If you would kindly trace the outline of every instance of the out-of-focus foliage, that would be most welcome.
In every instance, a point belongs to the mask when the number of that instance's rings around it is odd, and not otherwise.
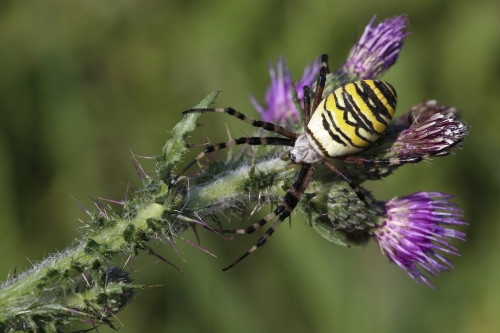
[[[183,110],[195,104],[211,90],[223,90],[216,105],[233,107],[256,117],[247,96],[252,93],[262,102],[268,84],[267,63],[284,54],[296,80],[307,62],[322,53],[328,52],[332,69],[340,65],[374,13],[381,19],[405,13],[409,16],[410,32],[398,62],[383,78],[396,87],[399,98],[397,114],[424,99],[434,98],[459,108],[472,129],[462,151],[427,165],[405,166],[383,182],[374,183],[372,189],[381,200],[421,191],[438,191],[457,195],[456,202],[465,210],[467,243],[456,242],[463,257],[454,259],[455,270],[431,280],[436,290],[415,284],[406,274],[385,259],[373,243],[363,248],[343,249],[326,242],[304,223],[301,213],[294,216],[291,229],[283,226],[270,243],[233,270],[223,273],[219,270],[257,241],[257,236],[241,236],[238,241],[226,241],[207,231],[200,234],[203,246],[219,256],[216,260],[185,244],[176,244],[187,262],[181,261],[170,246],[159,244],[155,250],[183,267],[184,275],[144,255],[134,262],[132,275],[139,283],[165,286],[142,292],[119,316],[124,324],[121,332],[153,331],[250,332],[262,331],[319,332],[339,331],[420,332],[494,332],[499,330],[500,224],[498,159],[500,115],[499,75],[500,39],[499,5],[494,1],[421,1],[410,4],[398,1],[219,1],[134,1],[108,2],[94,1],[3,1],[0,5],[0,223],[0,276],[24,269],[29,263],[66,246],[78,235],[79,218],[84,214],[69,196],[73,195],[90,209],[92,202],[87,196],[121,199],[128,183],[139,183],[129,157],[129,150],[141,155],[156,154]],[[190,140],[194,143],[226,141],[226,122],[234,138],[253,129],[223,115],[202,115],[204,124]],[[228,216],[238,227],[254,220]]]

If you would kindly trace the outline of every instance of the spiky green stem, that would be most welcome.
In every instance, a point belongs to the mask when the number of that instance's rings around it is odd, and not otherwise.
[[[123,204],[122,212],[117,213],[98,204],[99,210],[90,214],[87,234],[63,252],[53,255],[22,274],[11,278],[0,287],[0,330],[11,332],[23,330],[57,332],[72,322],[85,320],[94,323],[111,325],[115,314],[128,304],[136,290],[145,287],[133,283],[127,272],[123,268],[111,267],[112,259],[118,256],[135,256],[142,251],[155,256],[175,267],[172,263],[153,251],[150,245],[152,239],[179,237],[184,230],[202,224],[208,228],[211,221],[216,221],[220,211],[235,210],[240,211],[259,203],[280,203],[284,194],[290,187],[297,172],[296,168],[286,168],[286,163],[280,159],[281,151],[275,147],[256,147],[252,153],[241,153],[227,162],[220,161],[209,164],[201,174],[189,180],[181,177],[173,186],[174,171],[189,148],[185,137],[197,128],[197,121],[200,114],[190,113],[172,129],[172,138],[168,140],[157,157],[157,172],[154,177],[144,176],[143,188]],[[299,205],[306,214],[310,224],[319,234],[329,241],[338,245],[347,246],[364,241],[370,228],[374,227],[384,214],[383,207],[364,190],[369,205],[361,202],[347,184],[334,176],[325,168],[319,166]],[[376,179],[390,174],[395,167],[376,168],[365,166],[347,166],[338,161],[338,166],[343,169],[347,168],[352,179],[359,184],[368,179]],[[389,129],[366,153],[380,157],[390,157],[396,153],[390,149],[398,132],[396,124],[393,130]],[[211,93],[194,108],[208,107],[216,98],[217,93]]]
[[[102,209],[98,212],[90,214],[89,231],[83,239],[75,241],[75,245],[46,259],[21,275],[13,277],[0,287],[0,330],[10,332],[21,330],[57,331],[64,325],[76,320],[85,320],[97,323],[111,324],[109,319],[125,305],[129,302],[135,289],[144,287],[133,283],[126,272],[119,268],[110,267],[111,259],[118,255],[136,255],[140,249],[153,254],[148,241],[154,236],[175,236],[186,227],[186,222],[178,219],[172,214],[176,201],[168,194],[166,181],[156,178],[144,180],[144,188],[140,193],[124,204],[123,212],[119,214]],[[199,115],[193,114],[181,121],[173,130],[173,136],[164,146],[158,165],[159,175],[169,175],[187,149],[185,140],[186,136],[196,128],[196,121]],[[205,107],[212,103],[217,94],[212,92],[196,107]]]
[[[24,330],[56,332],[71,322],[84,320],[97,324],[112,324],[113,316],[129,302],[137,289],[145,287],[133,283],[127,272],[120,268],[110,266],[112,259],[118,256],[135,256],[142,251],[156,256],[172,265],[168,260],[155,253],[150,246],[150,240],[165,237],[178,237],[186,229],[203,221],[213,221],[221,210],[239,210],[256,203],[278,203],[293,180],[296,169],[287,169],[277,153],[265,147],[260,147],[252,158],[244,154],[228,163],[212,163],[194,182],[181,179],[169,189],[174,169],[181,161],[188,148],[186,136],[196,129],[199,114],[190,114],[176,125],[157,159],[157,176],[143,179],[144,187],[123,205],[121,214],[100,206],[97,212],[89,213],[88,234],[66,250],[51,256],[24,273],[5,282],[0,289],[0,329],[9,332]],[[195,107],[206,107],[212,103],[217,94],[213,92]],[[332,182],[318,182],[311,187],[313,191],[321,191]]]

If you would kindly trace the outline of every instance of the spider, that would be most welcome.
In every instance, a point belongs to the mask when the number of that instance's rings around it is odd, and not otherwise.
[[[361,200],[366,203],[365,196],[348,175],[330,162],[327,158],[335,158],[351,164],[394,165],[419,162],[425,157],[417,156],[384,159],[353,155],[368,147],[381,136],[391,121],[397,104],[397,96],[394,88],[388,82],[376,80],[362,80],[341,86],[322,99],[328,68],[328,57],[325,53],[321,58],[321,66],[314,95],[311,114],[311,93],[309,87],[304,87],[304,133],[298,134],[276,124],[252,119],[232,108],[201,108],[185,110],[183,114],[194,112],[212,112],[227,113],[252,125],[277,134],[284,137],[244,137],[226,142],[208,146],[173,179],[171,185],[188,169],[207,154],[225,148],[241,144],[256,145],[280,145],[292,147],[288,154],[288,158],[294,164],[302,165],[293,184],[284,197],[282,202],[275,210],[245,229],[222,230],[225,233],[250,234],[258,230],[267,223],[277,219],[260,238],[257,243],[231,264],[223,269],[223,272],[233,267],[260,247],[264,245],[278,227],[291,213],[298,203],[312,178],[318,164],[324,165],[347,183]]]

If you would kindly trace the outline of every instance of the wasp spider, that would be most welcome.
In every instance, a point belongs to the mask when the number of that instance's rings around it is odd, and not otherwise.
[[[322,64],[318,78],[311,111],[311,95],[308,87],[304,87],[304,107],[305,133],[298,134],[276,124],[252,119],[231,108],[202,108],[185,110],[183,114],[194,112],[217,112],[232,115],[256,127],[279,134],[284,137],[244,137],[226,142],[208,146],[171,182],[175,183],[179,176],[207,154],[221,149],[241,144],[256,145],[282,145],[292,147],[287,155],[292,163],[302,165],[293,184],[284,197],[282,203],[273,211],[257,222],[245,229],[222,230],[226,233],[247,234],[253,233],[267,223],[272,221],[278,216],[277,220],[271,225],[257,243],[237,260],[222,270],[228,270],[266,243],[276,229],[291,213],[296,206],[308,185],[318,164],[322,164],[347,182],[361,200],[365,201],[364,195],[346,173],[336,167],[328,158],[342,159],[345,163],[380,165],[394,165],[419,162],[424,156],[383,159],[352,155],[365,149],[378,139],[388,126],[394,114],[397,102],[396,90],[385,81],[373,80],[362,80],[339,87],[322,100],[322,96],[325,85],[327,70],[327,55],[322,55]]]

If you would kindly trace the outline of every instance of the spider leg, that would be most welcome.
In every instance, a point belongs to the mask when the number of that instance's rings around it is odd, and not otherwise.
[[[329,73],[330,73],[330,71],[328,65],[328,56],[327,54],[323,54],[321,57],[321,66],[326,68],[326,72]]]
[[[231,140],[226,142],[208,146],[192,161],[178,174],[174,177],[169,186],[169,188],[176,183],[177,179],[186,171],[201,159],[207,154],[221,149],[226,148],[233,146],[242,144],[257,145],[277,145],[294,146],[294,140],[286,138],[270,137],[243,137],[235,140]]]
[[[393,166],[413,163],[417,163],[425,159],[430,158],[434,156],[443,156],[447,155],[451,152],[447,150],[442,150],[434,152],[416,156],[395,157],[389,158],[380,158],[365,156],[354,156],[338,157],[346,163],[353,164],[363,165],[364,164],[378,166]]]
[[[333,172],[342,178],[353,190],[361,201],[368,205],[365,196],[357,185],[351,180],[347,174],[338,168],[333,164],[327,160],[326,159],[321,162]]]
[[[314,113],[321,101],[326,81],[326,75],[328,71],[328,67],[327,63],[328,61],[328,57],[325,53],[321,57],[321,66],[319,75],[317,81],[316,88],[313,105],[312,108],[312,113]]]
[[[311,107],[310,90],[308,86],[304,86],[303,89],[304,95],[303,99],[304,109],[304,127],[306,128],[309,122],[311,114]]]
[[[194,112],[212,112],[227,113],[244,121],[256,127],[262,128],[269,131],[282,135],[291,139],[296,139],[299,135],[283,127],[269,122],[265,122],[260,120],[255,120],[241,113],[230,107],[228,108],[195,108],[183,111],[182,113],[186,114]]]
[[[417,163],[421,161],[433,157],[450,155],[451,149],[455,147],[460,145],[462,141],[457,141],[447,147],[431,152],[425,154],[409,156],[400,157],[384,158],[380,158],[365,156],[352,156],[336,157],[341,160],[347,163],[360,165],[365,164],[379,166],[391,166],[414,163]]]
[[[279,215],[279,217],[258,241],[258,242],[233,263],[223,269],[225,271],[233,267],[260,247],[267,241],[282,222],[287,218],[298,203],[309,183],[315,170],[316,164],[303,164],[293,184],[286,194],[281,205],[274,211],[263,218],[263,219],[246,229],[242,229],[232,230],[236,233],[251,233],[258,229],[265,224],[269,222]]]

